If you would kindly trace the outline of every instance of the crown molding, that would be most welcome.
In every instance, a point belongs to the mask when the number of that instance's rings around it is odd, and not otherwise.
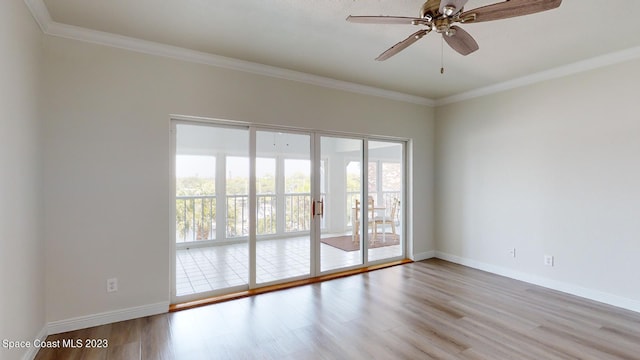
[[[113,47],[151,55],[166,57],[189,62],[202,64],[276,78],[293,81],[360,94],[367,95],[426,106],[434,106],[435,101],[431,99],[335,79],[281,68],[217,55],[130,37],[64,24],[53,21],[43,0],[24,0],[43,32],[48,35]]]
[[[52,19],[49,12],[47,7],[43,0],[24,0],[24,2],[30,11],[32,15],[43,32],[43,33],[47,33],[49,24],[52,22]]]
[[[436,100],[434,106],[441,106],[502,92],[513,89],[568,76],[575,74],[597,69],[640,58],[640,47],[635,47],[580,61],[548,70],[543,71],[515,79],[462,93]]]
[[[309,84],[317,86],[388,99],[432,107],[437,107],[498,93],[538,83],[604,67],[640,58],[640,46],[600,56],[484,87],[435,100],[423,97],[398,92],[281,68],[212,54],[105,32],[64,24],[53,21],[43,0],[23,0],[43,32],[48,35],[87,42],[153,55],[260,75]]]

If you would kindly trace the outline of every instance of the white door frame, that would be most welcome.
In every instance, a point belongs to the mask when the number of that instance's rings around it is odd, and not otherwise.
[[[315,277],[343,271],[361,268],[374,264],[381,263],[407,258],[409,239],[407,229],[408,193],[407,180],[410,170],[408,166],[407,151],[409,140],[405,139],[380,136],[311,130],[288,127],[254,124],[245,122],[211,119],[183,116],[172,116],[170,120],[172,169],[170,199],[171,206],[170,217],[170,234],[171,276],[170,297],[172,303],[194,300],[196,296],[176,296],[176,221],[176,178],[175,180],[177,141],[177,124],[243,129],[248,130],[249,134],[249,251],[249,275],[248,284],[242,288],[253,289],[259,287],[256,283],[256,157],[256,131],[274,131],[308,135],[310,139],[310,159],[312,166],[310,185],[312,201],[317,201],[321,199],[320,179],[321,151],[321,137],[334,137],[361,140],[362,165],[361,170],[361,199],[366,199],[368,195],[368,140],[399,142],[403,147],[403,189],[401,197],[404,204],[403,209],[402,233],[404,237],[402,255],[396,258],[384,259],[373,262],[368,262],[368,241],[362,241],[362,260],[360,264],[344,268],[333,269],[321,272],[320,252],[321,226],[320,215],[313,214],[310,226],[310,277]],[[360,218],[362,222],[361,236],[367,233],[368,222],[366,221],[368,202],[362,201]],[[292,279],[284,279],[278,283],[292,281]],[[261,287],[273,284],[260,284]],[[238,291],[233,287],[231,291]]]

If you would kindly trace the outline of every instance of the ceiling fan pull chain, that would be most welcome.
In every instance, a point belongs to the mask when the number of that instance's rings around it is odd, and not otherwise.
[[[444,74],[444,41],[444,37],[441,37],[441,66],[440,73],[443,74]]]

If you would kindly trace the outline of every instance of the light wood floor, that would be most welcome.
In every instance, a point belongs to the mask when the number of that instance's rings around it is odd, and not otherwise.
[[[620,309],[438,260],[428,260],[314,284],[174,313],[159,315],[51,336],[48,340],[65,339],[108,339],[108,349],[71,349],[41,350],[36,359],[355,359],[565,359],[640,359],[640,314]]]

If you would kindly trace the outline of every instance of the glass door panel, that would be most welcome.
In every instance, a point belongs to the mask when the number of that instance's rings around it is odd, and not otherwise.
[[[248,156],[226,156],[225,170],[226,192],[226,238],[231,239],[246,238],[249,234],[249,203],[248,199],[249,193],[249,160]]]
[[[256,232],[257,236],[265,236],[277,233],[277,215],[276,174],[276,157],[268,158],[256,158],[256,201],[257,221]]]
[[[370,212],[368,258],[369,262],[385,259],[400,257],[404,254],[404,244],[402,214],[402,203],[404,187],[404,167],[403,144],[395,142],[369,141],[368,146],[369,174],[369,196],[373,204],[373,211]]]
[[[405,177],[404,143],[322,135],[310,133],[175,122],[176,145],[175,160],[175,301],[184,301],[279,283],[362,266],[404,256],[403,206]],[[249,168],[255,163],[255,172]]]
[[[306,277],[310,275],[311,237],[311,135],[257,130],[256,135],[256,284],[261,285],[299,277]]]
[[[362,140],[334,137],[320,136],[320,159],[322,159],[320,177],[322,199],[325,205],[324,218],[321,229],[320,252],[320,268],[321,272],[353,267],[363,264],[362,229],[362,201],[361,197],[362,189]]]
[[[232,290],[236,288],[245,288],[248,284],[248,238],[246,230],[246,220],[248,212],[248,148],[249,134],[247,129],[178,123],[176,127],[175,180],[176,205],[175,228],[176,253],[175,264],[175,296],[185,298],[196,294],[209,293],[213,294]]]
[[[216,154],[202,155],[193,155],[184,153],[176,155],[176,242],[182,244],[216,239],[216,194],[215,190],[216,178],[215,170],[216,166]]]

